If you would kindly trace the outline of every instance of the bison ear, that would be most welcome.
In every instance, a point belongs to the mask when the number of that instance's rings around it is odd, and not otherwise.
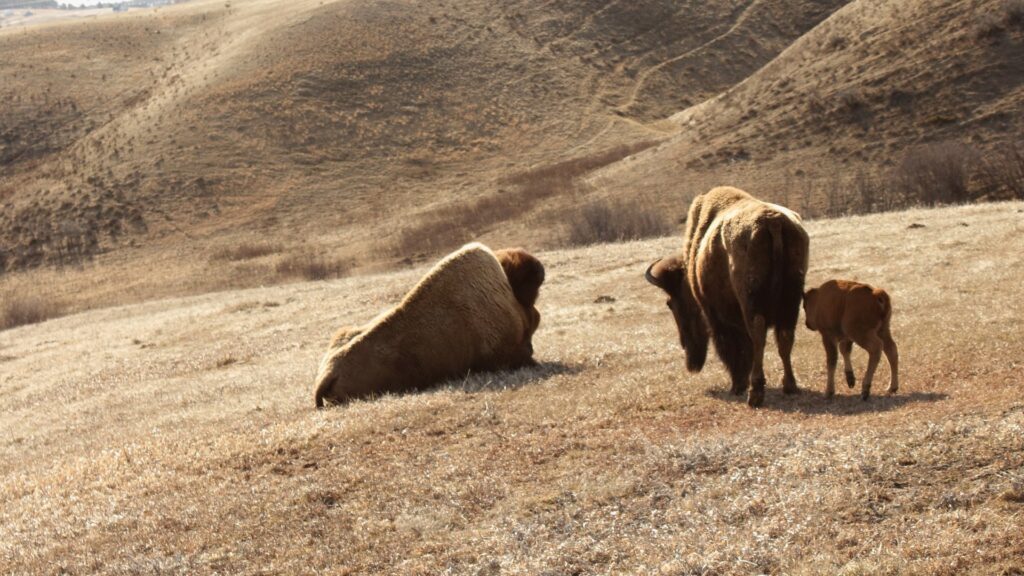
[[[648,282],[670,293],[674,293],[678,289],[677,285],[681,279],[682,271],[682,266],[678,259],[674,257],[658,259],[650,265],[645,273],[645,277]]]

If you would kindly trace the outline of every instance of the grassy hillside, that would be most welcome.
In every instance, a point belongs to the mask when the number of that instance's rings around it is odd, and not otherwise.
[[[940,157],[933,162],[963,165],[971,173],[987,156],[998,155],[1008,148],[1024,149],[1020,111],[1024,103],[1024,61],[1019,56],[1024,45],[1024,3],[1012,0],[969,0],[885,1],[860,0],[850,3],[792,44],[768,65],[721,94],[672,116],[681,130],[667,142],[630,162],[612,166],[592,178],[608,194],[629,194],[663,200],[668,189],[688,198],[726,180],[810,213],[827,212],[829,201],[855,210],[863,208],[857,195],[865,191],[883,200],[895,200],[902,162],[926,144],[952,142],[957,151],[948,162]],[[974,182],[976,194],[997,195],[1005,191],[985,187],[986,182]],[[906,175],[919,178],[911,169]]]
[[[251,0],[243,3],[202,0],[171,7],[0,31],[0,98],[10,105],[0,108],[0,242],[0,267],[10,270],[66,262],[135,244],[160,250],[181,245],[224,245],[258,236],[313,238],[325,250],[372,263],[391,258],[424,221],[471,202],[501,201],[517,208],[473,223],[471,235],[554,237],[541,225],[522,225],[522,215],[554,212],[545,202],[512,198],[526,193],[505,181],[536,166],[604,154],[610,149],[663,139],[675,127],[654,122],[720,91],[749,75],[844,3],[839,1],[735,2],[539,2],[384,2]],[[564,195],[558,188],[545,197]]]
[[[311,390],[318,360],[334,327],[367,320],[400,298],[426,268],[383,275],[204,295],[94,311],[0,333],[0,573],[66,573],[739,574],[1014,574],[1024,570],[1020,523],[1024,507],[1024,403],[1020,397],[1022,340],[1019,286],[1024,278],[1024,204],[1016,202],[811,222],[810,285],[838,275],[887,287],[894,300],[893,331],[902,356],[900,394],[864,402],[844,388],[830,404],[824,398],[824,355],[817,336],[800,326],[793,360],[804,394],[789,398],[776,387],[781,365],[771,351],[766,365],[772,384],[764,409],[753,411],[727,392],[727,376],[716,359],[699,375],[688,375],[664,298],[642,276],[646,263],[678,247],[676,237],[539,254],[549,270],[539,304],[544,319],[535,341],[541,367],[511,374],[475,375],[433,391],[315,412]],[[866,355],[857,350],[853,362],[862,372]]]

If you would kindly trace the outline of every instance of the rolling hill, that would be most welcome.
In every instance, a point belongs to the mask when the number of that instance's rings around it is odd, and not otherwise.
[[[939,0],[922,2],[851,2],[791,45],[773,61],[722,94],[671,116],[680,131],[633,162],[610,166],[592,178],[600,188],[654,198],[667,189],[682,188],[689,197],[727,176],[734,182],[808,212],[819,211],[828,197],[820,188],[848,189],[849,182],[864,173],[874,176],[898,165],[902,156],[922,144],[951,141],[985,152],[1020,143],[1024,72],[1024,59],[1019,58],[1024,41],[1024,5],[1018,2],[956,1]]]
[[[502,180],[534,167],[659,140],[676,129],[657,121],[718,93],[749,75],[844,3],[835,1],[707,2],[386,2],[252,0],[248,2],[199,1],[161,9],[0,32],[5,60],[0,66],[5,106],[0,113],[0,141],[3,267],[11,271],[137,245],[165,249],[171,246],[225,243],[249,236],[318,239],[318,245],[353,256],[385,252],[422,216],[504,193]],[[494,233],[502,222],[483,222],[476,234]]]

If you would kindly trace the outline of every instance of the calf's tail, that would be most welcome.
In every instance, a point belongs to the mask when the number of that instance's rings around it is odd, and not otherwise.
[[[879,306],[883,325],[888,325],[892,312],[891,299],[885,291],[878,289],[874,289],[874,296]]]

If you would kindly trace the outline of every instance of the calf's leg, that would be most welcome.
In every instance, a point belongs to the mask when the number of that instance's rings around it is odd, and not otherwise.
[[[881,340],[873,331],[857,339],[857,344],[866,349],[869,354],[869,360],[862,384],[861,396],[863,400],[869,399],[873,376],[879,362],[882,352],[883,345]]]
[[[844,373],[847,384],[849,388],[854,388],[856,381],[854,371],[852,366],[851,355],[853,344],[852,340],[844,339],[839,342],[839,349],[843,359],[844,365]]]
[[[826,355],[827,379],[825,394],[826,398],[830,399],[834,396],[835,388],[835,372],[838,361],[838,356],[835,339],[822,332],[822,340]]]
[[[898,367],[899,361],[898,348],[891,335],[886,325],[880,333],[883,344],[883,349],[890,366],[890,384],[887,393],[894,394],[898,391],[899,386],[898,379]]]

